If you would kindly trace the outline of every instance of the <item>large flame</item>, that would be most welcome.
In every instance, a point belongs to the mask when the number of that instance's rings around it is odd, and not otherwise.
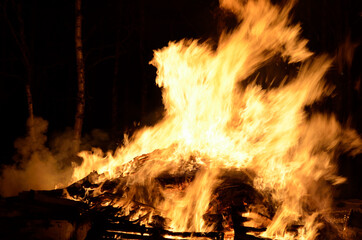
[[[185,161],[191,159],[202,167],[192,182],[182,192],[168,193],[161,197],[151,200],[161,214],[171,220],[169,227],[179,231],[205,231],[212,230],[212,226],[206,226],[202,217],[207,210],[213,191],[219,184],[218,176],[220,169],[230,168],[249,169],[255,173],[254,186],[258,190],[271,193],[273,199],[280,204],[274,217],[263,235],[278,238],[294,238],[285,233],[288,225],[297,222],[304,226],[297,237],[301,239],[311,239],[315,238],[317,224],[310,224],[315,220],[317,215],[330,206],[330,186],[345,181],[336,175],[336,167],[333,160],[341,149],[361,151],[361,140],[353,130],[344,130],[332,115],[315,114],[307,115],[305,107],[331,93],[333,88],[324,84],[323,77],[331,64],[331,60],[326,56],[315,56],[306,47],[307,41],[300,38],[300,26],[291,24],[289,17],[292,2],[283,7],[276,6],[265,0],[248,1],[245,5],[236,0],[220,0],[221,7],[231,10],[237,17],[240,23],[231,33],[225,33],[221,36],[216,49],[205,43],[200,43],[196,40],[182,40],[178,42],[172,42],[165,48],[155,51],[154,58],[151,62],[157,69],[157,85],[162,88],[162,94],[165,111],[165,116],[157,125],[140,130],[120,148],[113,155],[109,152],[106,157],[100,150],[79,153],[84,159],[83,164],[74,170],[74,180],[80,179],[93,170],[103,173],[108,177],[116,177],[121,173],[129,178],[129,184],[151,186],[155,178],[165,171],[177,171],[181,167],[186,167]],[[250,78],[255,71],[276,56],[283,58],[286,62],[293,63],[299,68],[295,77],[286,76],[285,81],[270,89],[263,88]],[[152,161],[145,161],[139,169],[131,174],[131,159],[151,151],[153,156]],[[273,73],[268,73],[268,78],[273,79]],[[167,149],[163,151],[153,151],[156,149]]]

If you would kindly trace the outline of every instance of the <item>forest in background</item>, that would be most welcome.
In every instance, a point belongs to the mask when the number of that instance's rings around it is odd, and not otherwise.
[[[130,1],[117,0],[97,1],[88,1],[82,0],[82,31],[85,74],[85,109],[83,131],[84,142],[90,142],[83,147],[97,146],[107,149],[113,149],[122,142],[123,132],[130,133],[140,126],[151,125],[162,117],[163,109],[160,89],[155,84],[156,69],[148,64],[153,55],[153,50],[166,46],[169,41],[176,41],[186,38],[195,38],[201,41],[210,41],[216,45],[219,34],[225,27],[231,29],[235,20],[231,15],[218,9],[218,0],[192,0],[176,1],[162,0],[148,1],[144,0]],[[32,93],[34,114],[48,121],[47,137],[49,141],[74,126],[77,100],[77,75],[74,37],[75,25],[75,0],[1,0],[0,25],[0,103],[2,134],[2,154],[0,165],[14,163],[16,152],[14,145],[15,140],[26,135],[26,123],[28,116],[26,88],[30,66],[31,75],[30,88]],[[355,0],[318,1],[304,0],[298,2],[293,12],[295,22],[300,22],[302,29],[302,36],[309,40],[308,48],[317,53],[327,53],[335,57],[334,65],[326,79],[336,86],[335,95],[314,108],[336,113],[341,123],[355,128],[361,134],[362,130],[361,103],[361,46],[362,12],[359,1]],[[362,163],[357,159],[349,159],[347,163],[341,164],[341,171],[355,178],[353,188],[361,181],[354,169],[360,169]],[[271,70],[283,72],[274,61],[258,70],[261,72]],[[27,53],[28,63],[24,63],[24,48]],[[25,41],[17,43],[14,34]]]
[[[101,129],[111,134],[114,141],[119,141],[125,131],[132,131],[138,123],[151,124],[161,117],[162,107],[160,90],[154,85],[155,69],[147,63],[152,59],[153,50],[166,46],[169,41],[185,38],[207,38],[214,28],[212,10],[218,6],[203,3],[199,0],[197,5],[191,1],[180,3],[168,1],[127,1],[82,1],[83,25],[83,46],[86,84],[85,97],[86,102],[83,132],[88,133],[94,129]],[[25,86],[27,79],[27,70],[23,62],[22,52],[15,40],[9,27],[9,22],[19,34],[20,30],[19,16],[24,23],[25,44],[28,50],[33,72],[31,87],[35,116],[39,116],[49,121],[49,134],[61,131],[74,125],[77,95],[77,80],[74,38],[75,18],[74,1],[43,1],[39,0],[25,1],[2,1],[2,8],[8,2],[1,15],[1,36],[0,71],[1,85],[0,89],[2,118],[5,134],[5,156],[1,163],[8,162],[11,158],[14,139],[26,134],[26,120],[28,116]]]

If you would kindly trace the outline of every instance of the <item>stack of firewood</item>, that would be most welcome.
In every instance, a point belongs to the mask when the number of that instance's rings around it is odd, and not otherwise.
[[[1,239],[225,239],[266,239],[260,237],[260,233],[265,231],[275,213],[279,203],[273,201],[270,193],[257,191],[253,186],[253,174],[250,170],[230,169],[220,170],[218,186],[213,190],[212,198],[203,219],[207,225],[214,226],[213,232],[174,232],[169,230],[167,226],[168,219],[158,213],[152,199],[161,197],[160,193],[166,189],[173,191],[183,191],[194,179],[201,167],[193,166],[183,170],[170,173],[165,171],[152,180],[152,190],[146,188],[149,186],[130,185],[128,177],[121,174],[117,177],[110,179],[105,179],[103,175],[95,172],[65,188],[49,191],[31,191],[25,192],[16,197],[0,199],[0,225],[3,230],[0,236]],[[345,234],[334,234],[345,239],[359,239],[361,231],[361,202],[359,207],[348,205],[338,205],[334,211],[337,220]],[[136,158],[132,162],[135,171],[148,161],[152,160],[153,152]],[[323,240],[323,231],[336,231],[337,230],[326,222],[325,226],[318,237]],[[297,236],[299,225],[289,226],[289,230]],[[250,219],[254,221],[252,226],[246,224]],[[249,217],[244,217],[246,212],[249,212]]]

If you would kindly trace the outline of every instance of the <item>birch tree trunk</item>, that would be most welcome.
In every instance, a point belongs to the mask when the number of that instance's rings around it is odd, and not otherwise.
[[[78,86],[77,101],[77,105],[75,119],[74,132],[75,150],[78,151],[80,142],[81,135],[84,116],[85,100],[85,88],[84,65],[83,53],[82,34],[82,21],[81,4],[81,0],[75,0],[75,42],[76,54],[77,74]]]

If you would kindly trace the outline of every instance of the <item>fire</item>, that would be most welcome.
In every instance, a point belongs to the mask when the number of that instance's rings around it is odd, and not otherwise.
[[[141,129],[113,154],[106,154],[96,149],[92,152],[83,152],[79,154],[85,161],[74,170],[73,180],[77,180],[95,170],[106,178],[128,176],[127,185],[142,186],[142,196],[136,191],[129,194],[141,201],[151,202],[156,211],[170,220],[169,228],[178,231],[212,231],[213,227],[205,224],[203,216],[208,210],[213,192],[220,183],[219,177],[221,170],[230,168],[242,170],[247,169],[254,173],[253,186],[262,192],[270,194],[278,206],[273,219],[267,223],[267,229],[263,236],[281,239],[312,239],[316,237],[318,224],[312,224],[331,204],[330,187],[345,180],[336,175],[336,166],[333,162],[341,149],[356,153],[361,151],[362,141],[353,130],[343,129],[333,115],[319,114],[308,115],[304,108],[332,93],[333,87],[326,85],[323,78],[333,61],[327,56],[316,56],[306,48],[307,40],[300,38],[300,26],[291,24],[289,16],[293,1],[283,7],[271,4],[266,0],[248,1],[244,4],[236,0],[220,0],[220,6],[233,12],[240,22],[236,29],[221,36],[216,49],[206,43],[195,40],[182,40],[178,42],[170,42],[168,46],[154,52],[154,58],[151,62],[157,69],[156,84],[161,88],[165,113],[164,118],[154,126]],[[275,56],[279,56],[289,63],[296,64],[299,68],[295,76],[286,76],[285,81],[272,88],[264,88],[256,83],[258,79],[250,83],[250,76]],[[166,172],[175,173],[192,169],[199,168],[195,178],[178,192],[163,191],[160,196],[153,196],[155,178]],[[286,233],[286,229],[295,222],[301,225],[298,236]],[[141,156],[150,152],[153,159],[149,161]],[[124,199],[117,204],[127,206]],[[273,73],[269,73],[269,78],[273,79]]]

